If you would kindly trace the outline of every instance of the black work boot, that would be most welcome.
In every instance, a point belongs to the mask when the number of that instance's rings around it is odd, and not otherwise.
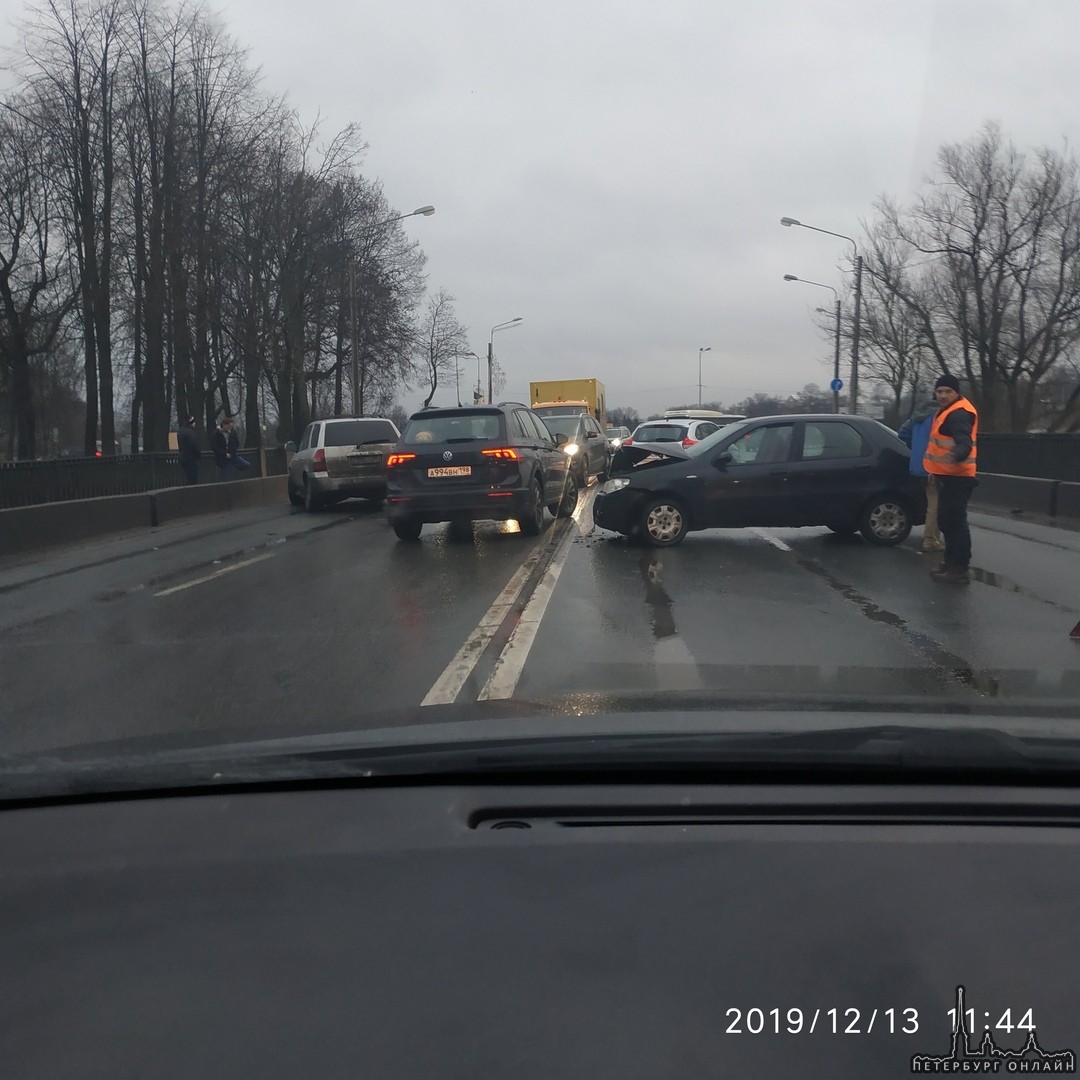
[[[971,579],[968,567],[964,566],[952,566],[944,565],[940,568],[932,572],[931,577],[936,581],[941,583],[962,584],[969,584]]]

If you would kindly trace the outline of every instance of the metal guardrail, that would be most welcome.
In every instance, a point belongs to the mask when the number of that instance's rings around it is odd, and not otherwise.
[[[11,508],[60,501],[144,492],[184,484],[177,452],[121,455],[97,458],[60,458],[41,461],[0,462],[0,508]],[[1080,433],[1062,434],[981,434],[979,440],[979,472],[1080,483]],[[267,476],[286,475],[287,455],[283,446],[264,450]],[[199,483],[217,482],[217,471],[211,456],[205,454],[200,464]],[[244,449],[243,454],[256,465],[260,460],[260,450]],[[257,470],[243,475],[261,475]]]
[[[1080,482],[1080,433],[992,434],[983,433],[978,438],[978,472],[1072,482]]]
[[[33,461],[0,462],[0,508],[6,509],[54,502],[139,493],[184,485],[184,478],[177,451],[162,453],[150,453],[93,457],[75,457]],[[287,468],[286,450],[282,447],[261,450],[248,448],[240,451],[255,467],[237,477],[285,475]],[[200,462],[199,484],[217,482],[217,470],[212,457],[205,454]],[[259,467],[265,459],[265,469]]]

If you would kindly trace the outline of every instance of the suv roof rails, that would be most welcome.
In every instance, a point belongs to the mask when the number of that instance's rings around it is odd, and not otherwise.
[[[523,402],[513,401],[502,401],[495,407],[518,407],[527,409],[530,407]]]

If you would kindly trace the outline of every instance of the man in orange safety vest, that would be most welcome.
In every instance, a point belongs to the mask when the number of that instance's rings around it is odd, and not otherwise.
[[[934,476],[939,492],[938,524],[945,541],[944,562],[931,573],[932,579],[942,583],[965,584],[970,582],[971,539],[967,516],[967,504],[976,485],[978,426],[978,414],[974,405],[961,394],[959,380],[951,374],[944,374],[935,383],[935,394],[939,407],[932,424],[923,463],[927,473]]]

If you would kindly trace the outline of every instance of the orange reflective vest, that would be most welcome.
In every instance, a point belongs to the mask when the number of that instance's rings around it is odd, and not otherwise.
[[[929,474],[948,476],[975,477],[977,466],[978,413],[974,406],[966,398],[962,397],[934,417],[923,462],[924,467]],[[948,459],[948,455],[955,449],[955,440],[941,432],[942,424],[952,413],[962,409],[971,412],[975,417],[972,429],[972,449],[970,454],[964,461],[954,462]]]

